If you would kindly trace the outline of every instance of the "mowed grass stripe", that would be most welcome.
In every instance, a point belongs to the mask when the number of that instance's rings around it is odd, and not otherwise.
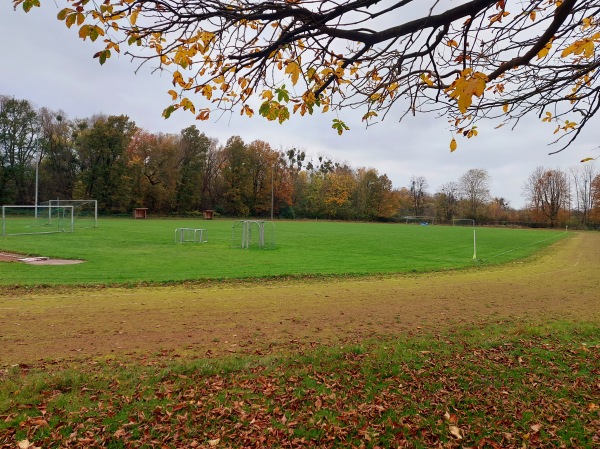
[[[0,249],[24,254],[86,260],[82,265],[44,266],[2,262],[0,266],[0,285],[112,284],[146,282],[157,283],[207,279],[261,278],[275,276],[363,275],[433,271],[464,268],[479,264],[499,264],[524,258],[568,235],[564,231],[548,230],[477,228],[477,261],[473,261],[473,228],[461,227],[307,221],[275,222],[275,250],[263,250],[234,248],[241,242],[232,240],[232,220],[215,220],[151,219],[143,220],[121,219],[101,219],[97,229],[78,229],[73,233],[9,236],[0,239]],[[207,243],[176,243],[174,237],[175,228],[207,228]]]

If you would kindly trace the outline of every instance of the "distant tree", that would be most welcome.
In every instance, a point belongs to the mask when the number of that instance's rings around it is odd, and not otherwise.
[[[428,188],[428,184],[424,176],[412,176],[409,185],[409,191],[411,196],[413,208],[414,215],[418,216],[422,215],[426,196],[427,194],[426,189]]]
[[[187,212],[197,210],[200,208],[202,190],[203,183],[202,178],[206,162],[206,158],[210,144],[210,140],[203,132],[202,135],[194,124],[181,131],[179,138],[179,148],[178,177],[176,189],[176,203],[178,212]]]
[[[279,157],[279,153],[271,149],[270,145],[266,142],[260,140],[256,140],[247,145],[248,156],[247,171],[250,181],[250,187],[249,191],[245,192],[245,201],[249,207],[251,215],[265,215],[270,211],[271,205],[271,193],[275,194],[275,172],[278,171]]]
[[[379,176],[377,183],[372,184],[377,189],[373,193],[373,200],[376,201],[376,207],[374,216],[379,219],[389,219],[397,216],[400,208],[400,198],[399,191],[394,189],[392,182],[385,174]]]
[[[157,213],[169,214],[177,210],[176,186],[180,177],[179,172],[180,163],[179,159],[180,149],[179,136],[170,134],[156,134],[137,129],[128,146],[128,171],[131,182],[130,207],[146,207]]]
[[[75,189],[74,198],[93,198],[98,200],[98,206],[101,212],[121,213],[126,212],[128,207],[130,198],[129,191],[130,184],[127,179],[128,154],[127,150],[136,130],[135,124],[126,116],[101,116],[92,118],[89,123],[81,123],[76,135],[75,147],[77,152],[81,168],[81,172],[79,189]]]
[[[73,146],[72,131],[72,124],[67,118],[63,111],[53,111],[42,107],[38,112],[41,127],[39,142],[41,160],[39,182],[39,198],[41,202],[50,199],[72,199],[73,192],[78,175],[78,160]]]
[[[489,200],[490,192],[490,177],[488,173],[485,169],[470,169],[459,178],[458,185],[460,194],[466,205],[466,218],[470,218],[477,219],[479,208],[485,204]]]
[[[591,219],[595,225],[600,225],[600,173],[594,179],[592,183],[592,190],[593,204],[592,208]]]
[[[249,216],[250,210],[245,200],[251,188],[251,180],[248,174],[248,154],[246,145],[240,136],[232,136],[228,140],[222,150],[222,167],[221,172],[224,190],[223,194],[224,210],[227,214],[234,216]]]
[[[440,186],[434,197],[438,218],[448,222],[454,218],[458,212],[459,194],[459,187],[457,182],[449,182]]]
[[[558,169],[547,169],[543,167],[537,167],[529,177],[523,188],[523,194],[529,203],[531,209],[539,216],[548,221],[551,227],[555,227],[558,222],[559,213],[564,210],[568,202],[568,182],[566,174],[562,171]]]
[[[491,220],[500,221],[509,221],[510,217],[510,210],[509,201],[502,197],[495,197],[491,199],[488,205],[488,210],[487,215]]]
[[[28,100],[20,100],[0,95],[0,202],[11,202],[19,204],[31,203],[33,198],[33,182],[35,174],[35,166],[40,156],[39,137],[40,125],[37,113]]]
[[[326,174],[324,186],[324,200],[326,212],[328,217],[336,219],[346,219],[353,218],[354,214],[351,205],[351,198],[352,194],[356,188],[356,181],[353,175],[352,171],[340,167]]]
[[[593,182],[595,177],[599,174],[594,164],[587,164],[571,169],[571,177],[573,184],[573,189],[572,196],[574,196],[575,204],[579,217],[579,223],[583,226],[588,226],[591,213],[593,208],[594,198]]]
[[[363,120],[369,122],[386,116],[396,104],[407,113],[435,111],[447,115],[457,135],[472,137],[477,134],[476,123],[481,119],[497,119],[503,123],[517,123],[524,115],[540,116],[571,142],[600,108],[599,33],[598,0],[525,0],[517,3],[504,0],[466,0],[461,2],[370,0],[309,1],[291,0],[255,1],[136,1],[108,0],[101,2],[63,0],[67,6],[58,13],[58,19],[76,29],[80,38],[103,41],[105,46],[94,55],[102,64],[125,46],[128,54],[142,63],[154,60],[160,70],[170,72],[175,89],[169,91],[174,102],[163,113],[167,117],[177,109],[189,111],[204,121],[216,110],[236,111],[251,116],[257,112],[269,120],[286,121],[291,115],[360,107],[364,110]],[[40,0],[12,0],[27,11],[40,4]],[[349,127],[336,116],[331,125],[340,134]],[[456,141],[452,139],[451,150],[456,149]],[[576,113],[578,123],[571,120]]]

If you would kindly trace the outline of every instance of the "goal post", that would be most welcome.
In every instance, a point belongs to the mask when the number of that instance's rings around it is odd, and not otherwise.
[[[239,220],[232,223],[232,247],[247,249],[251,248],[266,249],[275,249],[275,228],[273,222],[269,221],[253,220]]]
[[[456,219],[453,219],[452,222],[453,226],[466,226],[475,227],[475,220],[473,219],[460,218]]]
[[[1,236],[37,234],[44,234],[64,232],[73,232],[74,228],[74,221],[73,206],[21,205],[2,205],[2,217]]]
[[[432,216],[405,216],[404,218],[403,216],[403,221],[407,224],[428,225],[433,225],[434,223],[434,217]]]
[[[48,206],[56,207],[61,206],[71,206],[73,207],[75,227],[79,229],[90,228],[98,228],[98,207],[97,200],[90,199],[82,200],[70,200],[56,199],[47,201]]]

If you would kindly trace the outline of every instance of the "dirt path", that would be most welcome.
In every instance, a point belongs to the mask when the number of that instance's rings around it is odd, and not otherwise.
[[[346,280],[272,282],[211,286],[49,291],[41,293],[0,291],[0,365],[29,364],[42,360],[131,354],[177,353],[194,356],[216,356],[226,353],[260,353],[307,345],[351,342],[374,336],[436,331],[455,325],[475,325],[506,320],[536,322],[558,319],[600,322],[600,233],[582,233],[558,243],[543,254],[529,261],[504,266],[449,273]]]

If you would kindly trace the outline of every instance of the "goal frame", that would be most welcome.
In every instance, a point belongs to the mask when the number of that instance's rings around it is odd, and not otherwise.
[[[1,233],[2,237],[14,235],[25,235],[48,234],[64,232],[68,232],[72,233],[74,230],[74,206],[24,205],[2,205],[2,220]],[[48,209],[48,217],[51,217],[53,209],[57,210],[70,211],[70,218],[67,219],[69,226],[60,228],[60,222],[59,222],[56,229],[52,229],[36,232],[27,232],[7,233],[6,226],[7,222],[6,211],[8,209],[30,209],[34,211],[34,219],[39,220],[37,213],[38,209]],[[48,218],[48,224],[51,224],[52,219]]]
[[[74,220],[76,220],[77,216],[75,213],[78,207],[88,204],[93,204],[94,215],[93,218],[93,228],[98,228],[98,204],[97,200],[92,199],[80,200],[68,200],[57,199],[48,201],[48,206],[74,206]]]
[[[455,226],[463,226],[456,223],[458,222],[467,222],[471,224],[463,225],[465,226],[469,226],[474,227],[476,223],[474,219],[464,218],[453,218],[452,221],[452,225]]]
[[[429,225],[434,225],[435,216],[406,216],[402,218],[405,222],[405,224],[417,224],[421,225],[425,223]]]
[[[238,220],[233,222],[232,227],[232,247],[236,247],[244,249],[248,249],[253,246],[262,249],[271,249],[275,248],[275,227],[273,221],[257,220]],[[236,230],[240,228],[241,226],[241,245],[236,244]],[[258,237],[253,237],[253,235],[258,235]]]

